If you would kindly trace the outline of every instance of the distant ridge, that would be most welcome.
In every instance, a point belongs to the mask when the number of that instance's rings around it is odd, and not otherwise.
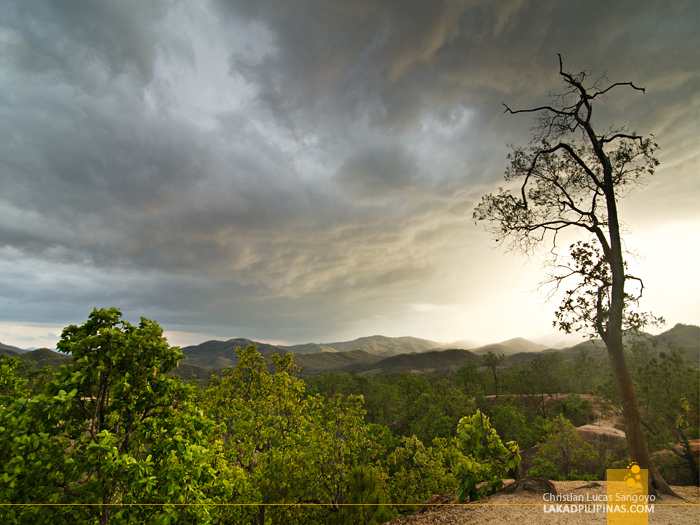
[[[36,350],[26,352],[18,356],[20,360],[34,363],[35,368],[41,368],[48,365],[54,372],[58,371],[61,365],[71,364],[73,360],[71,356],[45,348],[41,348]]]
[[[467,361],[471,361],[481,364],[482,359],[469,350],[459,349],[450,349],[446,350],[437,350],[425,352],[418,354],[404,354],[388,357],[373,364],[371,368],[364,371],[361,375],[367,375],[410,372],[423,374],[440,373],[453,373],[466,365]]]
[[[389,337],[378,335],[365,337],[346,342],[342,342],[326,343],[322,345],[316,345],[317,347],[330,350],[319,350],[322,351],[328,351],[345,352],[355,350],[362,350],[371,354],[383,356],[396,355],[406,353],[413,353],[424,352],[441,346],[441,343],[412,337]],[[290,351],[295,352],[295,348],[304,347],[309,347],[309,345],[297,345],[293,347],[285,347]]]
[[[5,355],[9,357],[15,357],[22,354],[29,352],[30,351],[17,347],[0,343],[0,355]]]
[[[325,371],[367,374],[403,372],[425,373],[454,372],[470,361],[481,363],[483,355],[490,351],[506,355],[503,366],[508,367],[515,363],[526,363],[538,356],[553,353],[560,353],[566,361],[571,360],[583,350],[590,350],[593,356],[602,358],[608,355],[601,340],[589,340],[564,349],[556,349],[521,338],[513,338],[500,343],[484,345],[471,349],[455,348],[445,348],[451,346],[423,339],[407,337],[370,336],[346,342],[324,343],[311,343],[287,346],[266,344],[243,338],[231,339],[227,341],[208,341],[199,345],[182,348],[188,359],[181,364],[181,374],[197,373],[199,377],[211,376],[211,371],[237,365],[236,348],[256,344],[261,354],[267,358],[274,353],[294,353],[294,362],[301,367],[301,375],[306,376],[319,374]],[[700,362],[700,326],[678,324],[671,329],[657,336],[646,335],[647,339],[658,342],[658,351],[667,350],[669,344],[677,344],[695,361]],[[210,370],[197,372],[198,368]]]
[[[237,365],[236,348],[243,348],[255,344],[262,355],[268,359],[273,354],[294,353],[294,363],[301,368],[301,375],[306,377],[320,374],[326,371],[367,375],[406,372],[424,374],[454,372],[470,361],[481,365],[483,356],[490,350],[506,355],[502,367],[508,367],[516,363],[527,363],[538,356],[554,353],[561,354],[565,361],[573,360],[582,350],[589,350],[594,357],[604,358],[608,355],[601,340],[588,340],[563,349],[556,349],[521,338],[516,338],[494,344],[479,345],[470,349],[446,347],[475,343],[466,341],[444,344],[412,337],[401,337],[371,336],[344,342],[318,344],[314,343],[286,346],[258,342],[244,338],[236,338],[225,341],[210,340],[201,344],[181,348],[187,359],[182,361],[175,372],[184,379],[196,377],[206,382],[214,374],[221,374],[221,369]],[[657,344],[656,351],[668,351],[669,345],[681,347],[695,363],[700,363],[700,326],[680,324],[656,336],[644,334],[645,340]],[[0,343],[0,355],[14,357],[33,362],[36,367],[49,366],[56,371],[61,364],[71,363],[71,357],[47,349],[25,350]]]
[[[667,331],[651,338],[667,348],[669,342],[691,351],[694,349],[698,358],[700,358],[700,326],[682,324],[678,323],[674,327]]]
[[[294,363],[301,368],[301,376],[308,376],[317,375],[327,371],[332,372],[343,372],[347,373],[360,372],[373,368],[375,364],[382,361],[381,357],[362,350],[352,350],[345,352],[329,352],[309,354],[294,355]]]
[[[237,348],[244,349],[251,345],[256,345],[258,350],[263,356],[268,357],[275,353],[282,354],[289,353],[284,347],[256,342],[252,340],[243,338],[238,338],[225,341],[221,341],[211,340],[198,345],[185,347],[180,350],[187,356],[186,364],[209,368],[223,369],[230,366],[234,366],[239,362],[235,352]]]
[[[656,351],[669,351],[669,345],[674,345],[684,350],[688,356],[696,361],[700,362],[700,327],[695,325],[689,325],[678,323],[672,328],[658,335],[654,336],[650,334],[642,334],[634,336],[628,334],[623,337],[625,344],[630,344],[635,337],[640,337],[648,342],[657,344]],[[607,355],[604,343],[599,339],[593,339],[584,341],[576,345],[560,350],[566,355],[571,355],[579,353],[582,349]]]
[[[337,350],[329,346],[324,344],[310,343],[301,344],[290,346],[283,346],[288,350],[296,355],[301,354],[324,353],[337,353]]]
[[[470,350],[485,346],[486,343],[469,340],[461,340],[441,345],[439,348],[444,349],[459,349]]]
[[[548,346],[532,342],[523,338],[515,338],[499,343],[481,346],[472,350],[476,355],[484,355],[490,351],[494,351],[496,353],[501,353],[505,355],[510,355],[523,352],[538,352],[550,349]]]

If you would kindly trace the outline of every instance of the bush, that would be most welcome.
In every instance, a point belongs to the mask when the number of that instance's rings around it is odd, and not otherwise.
[[[574,479],[571,477],[575,466],[581,466],[598,460],[598,454],[589,443],[580,444],[580,440],[576,429],[571,422],[559,414],[556,418],[548,422],[546,426],[546,439],[537,452],[533,461],[533,468],[529,475],[539,477],[548,477],[552,479],[559,479],[552,474],[545,476],[545,472],[550,472],[552,468],[556,468],[557,476],[562,475],[564,480]]]
[[[563,399],[557,401],[555,405],[555,414],[560,414],[567,419],[576,427],[582,426],[588,423],[591,419],[594,406],[590,400],[582,399],[578,394],[572,394]]]
[[[520,461],[519,446],[513,441],[503,444],[495,429],[491,427],[489,419],[478,410],[475,414],[461,419],[457,429],[457,441],[466,458],[458,465],[457,474],[459,481],[457,490],[458,502],[463,503],[468,497],[472,502],[503,488],[502,479],[507,476],[508,471],[519,468]],[[485,485],[477,488],[477,485],[485,481]]]

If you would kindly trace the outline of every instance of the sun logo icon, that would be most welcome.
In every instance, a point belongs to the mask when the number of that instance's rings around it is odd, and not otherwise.
[[[638,464],[633,462],[627,467],[630,472],[625,476],[624,480],[628,487],[642,489],[643,487],[640,481],[641,477],[640,473],[641,469]]]

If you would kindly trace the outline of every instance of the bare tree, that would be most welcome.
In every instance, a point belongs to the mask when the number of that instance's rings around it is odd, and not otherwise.
[[[654,154],[657,147],[652,136],[644,138],[622,127],[612,127],[603,133],[595,130],[592,119],[594,103],[604,101],[613,90],[626,88],[644,93],[645,89],[628,82],[610,83],[604,76],[591,83],[587,81],[590,72],[584,71],[574,75],[563,70],[562,59],[559,55],[559,74],[565,87],[564,93],[552,96],[552,104],[531,109],[514,111],[504,103],[506,114],[533,113],[537,115],[537,124],[528,147],[513,148],[505,175],[506,181],[516,182],[519,187],[513,191],[500,188],[498,193],[484,196],[474,212],[474,219],[489,221],[487,228],[499,243],[507,242],[510,248],[528,253],[543,243],[551,243],[554,273],[551,280],[557,287],[565,281],[575,280],[575,286],[565,292],[565,299],[556,314],[555,325],[568,333],[581,330],[598,335],[605,344],[622,397],[626,434],[632,461],[649,470],[650,492],[674,494],[653,464],[644,436],[637,401],[637,394],[623,351],[623,330],[640,328],[649,322],[663,321],[646,314],[632,312],[630,307],[640,299],[643,288],[642,281],[628,274],[618,218],[617,199],[625,196],[648,175],[652,175],[659,163]],[[589,236],[587,241],[570,246],[571,262],[563,265],[557,251],[557,236],[563,229],[583,229]]]

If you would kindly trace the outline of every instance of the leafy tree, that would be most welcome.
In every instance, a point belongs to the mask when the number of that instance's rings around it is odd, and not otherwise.
[[[57,348],[73,357],[73,365],[62,367],[41,395],[18,399],[0,412],[0,461],[2,470],[0,492],[3,502],[28,505],[1,508],[6,522],[39,523],[170,523],[210,523],[217,513],[214,501],[227,501],[236,494],[248,490],[245,472],[218,459],[218,444],[212,441],[214,423],[203,415],[192,402],[192,389],[168,373],[183,356],[178,348],[169,346],[156,323],[143,318],[137,327],[122,320],[118,309],[93,310],[85,324],[67,326]],[[196,506],[172,506],[190,503],[205,504]]]
[[[528,252],[544,241],[550,241],[556,249],[557,236],[563,229],[576,228],[590,235],[590,241],[577,243],[571,247],[572,264],[556,264],[552,281],[558,285],[572,278],[577,283],[567,290],[555,324],[565,331],[583,330],[598,335],[606,345],[615,378],[622,394],[627,441],[632,461],[649,470],[651,492],[673,493],[655,467],[648,450],[638,409],[636,389],[624,355],[622,335],[625,328],[640,328],[655,318],[630,310],[641,295],[641,281],[628,273],[625,260],[617,202],[647,175],[652,175],[659,163],[654,154],[657,146],[651,138],[642,137],[622,127],[612,127],[602,133],[595,128],[592,117],[594,104],[608,97],[614,89],[625,87],[645,92],[631,82],[606,84],[606,78],[601,78],[591,84],[587,82],[588,72],[573,74],[564,71],[560,55],[559,73],[565,86],[565,92],[554,97],[552,104],[516,112],[505,106],[508,113],[537,113],[538,123],[529,147],[513,149],[505,177],[507,181],[518,181],[520,186],[516,192],[500,189],[499,193],[484,196],[474,212],[474,219],[490,221],[490,230],[499,241],[509,240],[511,248]]]
[[[552,399],[562,391],[563,366],[563,358],[561,354],[557,353],[536,356],[526,367],[526,372],[524,375],[524,381],[521,387],[530,398],[534,407],[535,405],[541,413],[543,418],[547,418],[547,409]]]
[[[473,361],[467,361],[466,364],[457,371],[457,376],[461,390],[466,394],[473,396],[484,395],[485,391],[483,377],[483,373],[479,372],[477,363]]]
[[[396,428],[403,425],[399,423],[405,423],[405,401],[400,397],[396,383],[399,378],[398,374],[392,374],[364,377],[353,374],[333,373],[325,372],[324,374],[306,379],[306,395],[319,394],[327,398],[340,394],[345,396],[354,395],[361,395],[364,399],[365,420],[370,423]]]
[[[337,517],[344,512],[343,506],[348,500],[348,472],[376,454],[368,439],[368,429],[363,421],[362,398],[358,396],[343,397],[339,395],[326,399],[319,396],[306,396],[304,382],[293,375],[297,372],[291,354],[271,356],[274,371],[270,371],[254,345],[237,351],[239,361],[236,367],[225,370],[222,378],[215,378],[206,394],[207,411],[223,425],[222,439],[226,442],[225,455],[229,461],[240,465],[248,475],[257,495],[254,502],[259,504],[253,523],[262,525],[270,521],[278,523],[318,523],[330,514]],[[314,503],[328,505],[299,507],[299,503]]]
[[[588,394],[592,393],[602,374],[603,363],[598,359],[591,355],[589,351],[584,349],[579,352],[575,357],[571,369],[571,383],[577,393],[584,394]]]
[[[24,387],[27,380],[23,377],[27,367],[27,363],[22,363],[17,357],[10,357],[0,356],[0,407],[13,402],[17,398],[21,397],[26,393]]]
[[[522,406],[522,403],[512,401],[505,403],[498,403],[493,406],[490,413],[490,422],[504,442],[515,441],[524,449],[529,448],[537,443],[539,439],[538,426],[531,421],[526,417],[526,412]]]
[[[419,402],[419,398],[424,394],[430,392],[431,388],[429,381],[425,376],[413,374],[406,372],[401,374],[397,386],[398,393],[404,405],[403,435],[408,436],[415,434],[417,422],[425,413],[421,408]]]
[[[546,439],[537,452],[534,461],[535,466],[531,471],[530,476],[554,477],[552,471],[556,470],[563,475],[564,480],[568,480],[574,466],[581,465],[598,459],[598,455],[589,443],[580,443],[576,427],[560,413],[557,417],[547,423],[545,428],[546,434]]]
[[[206,393],[208,413],[222,425],[222,438],[225,443],[225,455],[228,460],[240,465],[246,472],[258,495],[256,500],[244,503],[298,503],[301,498],[312,499],[302,465],[310,459],[308,452],[310,422],[303,399],[303,383],[292,376],[293,366],[290,356],[277,357],[272,361],[277,371],[270,374],[264,359],[253,345],[243,350],[237,349],[239,361],[235,369],[229,368],[223,371],[223,378],[212,378],[212,383]],[[268,518],[264,505],[257,509],[253,523],[264,524]],[[284,514],[286,520],[292,520],[289,508],[271,508],[273,514]]]
[[[392,520],[396,515],[387,504],[384,486],[384,481],[379,469],[369,466],[356,466],[348,472],[348,505],[344,508],[344,512],[336,516],[336,523],[359,525],[377,525]]]
[[[478,500],[488,494],[492,494],[503,487],[502,479],[506,477],[509,470],[518,471],[520,461],[519,446],[513,442],[503,444],[495,429],[491,427],[489,419],[478,410],[475,414],[461,419],[457,428],[457,438],[459,446],[466,458],[458,465],[457,472],[459,483],[457,490],[458,502],[463,503],[468,497],[470,501]],[[477,488],[478,483],[487,482],[482,486]]]
[[[439,494],[453,490],[457,483],[457,479],[453,470],[456,464],[466,460],[457,448],[444,440],[436,440],[434,447],[427,447],[415,436],[402,438],[400,445],[389,457],[391,497],[392,501],[397,504],[399,511],[403,514],[415,511],[418,505],[434,494]]]
[[[363,421],[363,397],[350,395],[346,398],[335,396],[327,400],[318,397],[313,399],[314,403],[310,405],[312,439],[310,445],[311,461],[307,467],[318,485],[315,489],[319,503],[332,502],[332,511],[341,510],[345,513],[353,511],[344,505],[351,502],[376,505],[372,491],[368,492],[366,483],[380,483],[381,479],[376,477],[374,472],[369,466],[370,460],[381,453],[381,446],[371,441],[369,428]],[[364,517],[374,516],[377,510],[370,511],[365,508]],[[378,489],[375,496],[379,498],[383,497],[383,492]],[[359,490],[362,494],[353,494],[353,490]],[[363,470],[361,477],[357,469]]]
[[[459,420],[463,414],[474,410],[476,407],[473,401],[465,397],[453,384],[448,378],[444,377],[433,381],[429,389],[421,394],[414,403],[416,414],[410,431],[425,443],[430,443],[436,438],[449,438],[454,436],[454,430]]]
[[[494,351],[490,350],[484,355],[483,360],[484,366],[491,370],[493,375],[495,387],[495,395],[498,396],[499,395],[498,386],[498,380],[497,369],[505,359],[505,354],[496,354]]]
[[[592,413],[594,406],[592,402],[587,399],[582,399],[578,394],[570,394],[564,399],[559,400],[555,404],[555,413],[560,414],[568,420],[571,421],[575,427],[582,426],[588,423],[590,414]]]
[[[368,440],[377,448],[376,461],[382,463],[386,463],[388,456],[395,450],[398,445],[400,438],[394,436],[389,428],[383,425],[381,425],[370,423],[368,426]]]

